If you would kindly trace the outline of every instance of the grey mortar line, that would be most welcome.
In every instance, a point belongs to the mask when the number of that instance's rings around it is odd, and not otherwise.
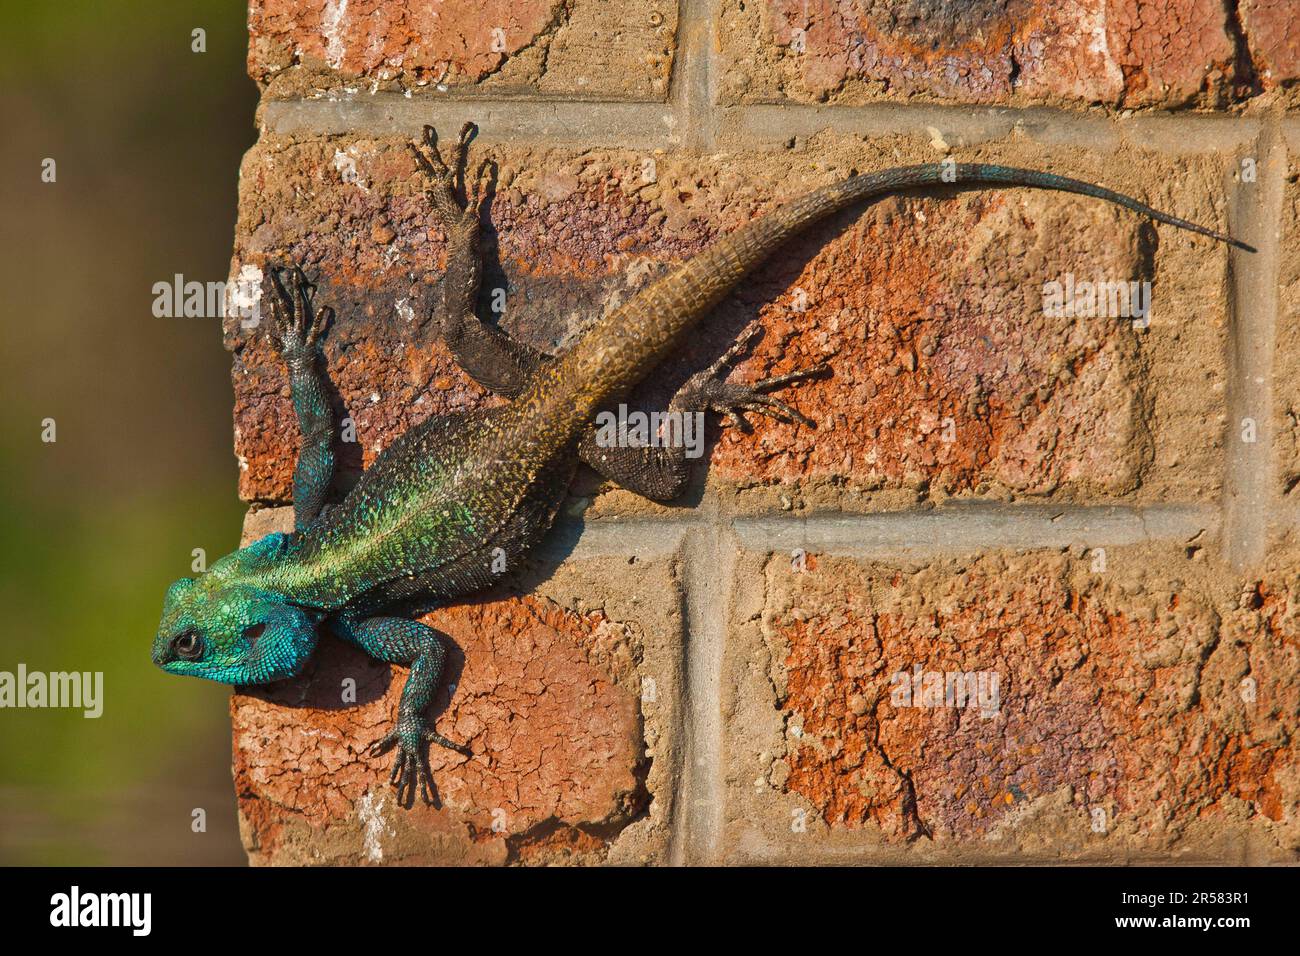
[[[735,521],[739,545],[746,551],[791,550],[802,548],[806,551],[864,557],[925,556],[995,549],[1058,549],[1074,546],[1113,547],[1159,541],[1187,543],[1207,532],[1212,538],[1219,526],[1218,509],[1211,505],[1160,505],[1143,508],[1097,506],[1069,508],[986,505],[973,503],[921,511],[884,513],[870,516],[815,516],[804,520],[763,517],[741,518]]]
[[[679,0],[676,48],[669,99],[674,108],[673,118],[675,137],[678,143],[693,151],[705,153],[714,150],[715,128],[713,85],[714,62],[713,45],[713,0]]]
[[[1260,250],[1254,254],[1232,250],[1229,293],[1231,323],[1227,360],[1228,381],[1224,500],[1224,549],[1231,564],[1240,571],[1259,564],[1266,554],[1269,527],[1277,501],[1273,478],[1272,359],[1275,341],[1275,318],[1278,306],[1279,229],[1287,164],[1286,145],[1276,118],[1265,124],[1254,151],[1258,176],[1255,183],[1233,182],[1233,169],[1225,171],[1231,192],[1230,225],[1234,234]],[[1244,422],[1249,418],[1255,422],[1255,442],[1242,441]]]
[[[974,502],[903,511],[793,515],[726,515],[710,503],[708,495],[698,508],[652,517],[625,518],[609,517],[581,521],[562,519],[542,547],[543,552],[580,559],[635,555],[650,558],[679,553],[684,543],[683,535],[714,528],[735,532],[735,544],[746,551],[762,552],[800,547],[822,553],[860,555],[893,553],[934,554],[1003,547],[1027,550],[1087,546],[1119,546],[1152,542],[1189,543],[1203,534],[1213,538],[1220,530],[1219,508],[1210,504],[1096,505],[1011,504]]]
[[[259,121],[262,130],[285,135],[364,135],[415,137],[425,124],[456,129],[468,118],[479,124],[481,142],[554,143],[591,147],[649,149],[686,147],[707,152],[719,146],[735,149],[769,146],[825,130],[874,137],[897,135],[929,136],[933,128],[954,148],[1000,140],[1017,133],[1042,144],[1112,152],[1125,143],[1171,156],[1231,151],[1258,136],[1262,123],[1255,117],[1139,114],[1130,117],[1082,115],[1053,107],[981,107],[887,103],[833,107],[802,104],[713,105],[715,65],[710,57],[699,57],[695,42],[711,48],[711,23],[699,23],[692,11],[709,0],[683,0],[679,30],[690,42],[678,48],[669,102],[423,94],[409,98],[394,92],[329,94],[307,99],[268,100],[260,106]]]
[[[1233,149],[1257,136],[1260,123],[1254,118],[1141,114],[1128,117],[1082,114],[1050,107],[979,107],[924,104],[875,103],[862,106],[820,106],[786,103],[721,106],[720,138],[727,146],[752,146],[787,142],[792,137],[805,137],[824,130],[875,137],[940,134],[950,147],[970,146],[1006,138],[1017,133],[1042,144],[1085,147],[1095,152],[1111,152],[1126,143],[1168,154],[1181,155]]]
[[[553,101],[541,99],[499,99],[438,98],[428,95],[409,99],[397,93],[353,94],[332,98],[269,101],[262,106],[259,117],[262,130],[285,135],[304,136],[352,134],[412,138],[418,136],[424,125],[455,131],[468,119],[478,124],[480,143],[536,142],[561,145],[619,147],[647,150],[677,144],[674,129],[677,125],[671,105],[660,103]]]
[[[683,540],[681,556],[684,643],[680,661],[683,685],[681,699],[681,771],[675,778],[674,811],[668,849],[668,862],[676,866],[712,860],[718,847],[725,802],[724,729],[721,714],[721,680],[726,638],[726,617],[732,593],[736,548],[724,546],[732,535],[721,518],[715,495],[704,497]],[[713,0],[680,0],[678,11],[678,41],[670,93],[678,141],[688,149],[703,153],[714,149],[713,74]]]
[[[893,845],[877,842],[845,842],[838,845],[822,845],[811,848],[784,843],[753,832],[745,848],[728,861],[730,865],[777,866],[790,864],[840,866],[851,864],[862,866],[1003,866],[1045,865],[1068,866],[1126,865],[1171,866],[1169,854],[1147,849],[1121,848],[1117,850],[1095,849],[1064,856],[1049,850],[1028,851],[1010,848],[1001,852],[989,850],[978,844],[957,851],[953,846],[923,849],[919,860],[914,844]],[[1176,866],[1264,865],[1268,860],[1252,863],[1250,848],[1244,846],[1236,857],[1228,859],[1202,847],[1177,856]]]
[[[721,713],[723,664],[726,642],[727,618],[734,587],[734,573],[737,550],[732,532],[711,503],[702,504],[708,512],[686,533],[682,555],[685,648],[683,654],[684,696],[683,768],[674,804],[677,809],[669,850],[669,862],[675,865],[710,862],[717,856],[726,802],[724,726]]]
[[[683,535],[688,531],[687,522],[638,519],[625,520],[615,519],[579,520],[560,517],[534,553],[546,559],[596,559],[614,557],[626,559],[630,556],[650,560],[674,557],[681,552]]]

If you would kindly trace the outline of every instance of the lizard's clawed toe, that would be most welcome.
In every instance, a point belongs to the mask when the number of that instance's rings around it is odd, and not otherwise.
[[[693,400],[696,405],[723,415],[727,422],[745,432],[752,431],[752,427],[742,413],[746,411],[813,428],[817,424],[788,403],[768,394],[793,383],[819,377],[830,371],[828,364],[823,362],[808,368],[770,377],[751,383],[733,383],[726,380],[727,372],[736,359],[750,348],[762,334],[761,326],[755,325],[745,331],[727,351],[707,369],[693,377],[688,386],[694,393]]]
[[[469,144],[477,132],[477,125],[466,121],[452,147],[448,158],[444,158],[438,144],[437,134],[433,126],[425,126],[422,139],[410,144],[419,164],[431,180],[429,194],[434,210],[444,226],[472,224],[477,227],[480,207],[485,195],[485,184],[490,177],[491,161],[486,159],[479,166],[472,180],[467,176],[466,158]]]
[[[273,319],[273,336],[282,357],[286,362],[300,364],[311,360],[318,346],[319,340],[333,319],[334,311],[328,306],[316,309],[314,305],[315,286],[308,278],[300,266],[289,268],[278,266],[268,269],[271,287],[268,297]]]
[[[403,743],[397,749],[389,776],[389,783],[396,789],[398,805],[408,806],[413,803],[417,789],[425,805],[435,805],[433,784],[426,754],[421,746],[412,748]],[[390,734],[369,748],[371,756],[381,754],[392,747],[397,740],[396,732]]]
[[[431,729],[427,729],[424,734],[424,741],[432,743],[436,743],[441,746],[468,757],[473,757],[473,751],[466,745],[456,743],[438,733]]]
[[[393,747],[396,743],[398,738],[396,729],[378,741],[374,742],[367,751],[370,756],[380,756]]]
[[[397,750],[389,777],[389,782],[397,791],[398,804],[405,806],[411,805],[417,792],[426,805],[436,805],[436,792],[433,782],[426,749],[427,743],[435,743],[468,757],[474,755],[468,747],[454,742],[426,727],[414,741],[396,729],[371,745],[367,751],[370,756],[380,756],[397,746]]]

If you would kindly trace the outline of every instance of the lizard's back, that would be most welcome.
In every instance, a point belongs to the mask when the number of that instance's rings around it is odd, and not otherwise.
[[[436,416],[409,430],[385,449],[342,502],[327,511],[304,531],[293,561],[319,583],[306,589],[310,599],[326,607],[367,595],[379,603],[419,594],[430,597],[467,593],[490,584],[502,564],[513,568],[515,558],[538,540],[551,523],[576,466],[576,457],[566,447],[535,454],[537,442],[517,433],[507,407],[446,417]]]

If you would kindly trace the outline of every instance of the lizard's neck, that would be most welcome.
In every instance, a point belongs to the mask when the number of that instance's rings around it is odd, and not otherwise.
[[[345,556],[328,549],[303,549],[304,536],[298,531],[291,536],[283,553],[247,569],[243,575],[246,584],[284,596],[286,601],[328,611],[338,610],[364,590],[360,578],[350,566]]]

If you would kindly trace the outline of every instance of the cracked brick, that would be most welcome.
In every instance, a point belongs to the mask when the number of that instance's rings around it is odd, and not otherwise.
[[[726,0],[717,16],[724,58],[721,89],[727,102],[761,102],[779,99],[846,104],[917,98],[971,104],[1051,103],[1072,106],[1100,103],[1117,107],[1223,107],[1251,93],[1238,83],[1238,54],[1229,12],[1223,0],[824,0],[766,0],[756,3]],[[1272,49],[1288,42],[1279,38],[1281,14],[1269,10],[1253,15],[1253,22],[1269,22],[1258,34]]]
[[[676,4],[655,0],[648,4],[597,0],[487,0],[447,0],[438,4],[373,0],[251,0],[249,14],[249,72],[275,98],[359,89],[422,93],[455,88],[518,91],[574,97],[609,97],[633,100],[662,100],[666,94],[675,45]]]
[[[643,647],[638,625],[610,620],[598,611],[576,614],[541,596],[484,598],[433,612],[420,619],[451,637],[448,671],[432,709],[439,732],[472,748],[471,758],[434,746],[428,756],[442,806],[399,810],[387,781],[392,755],[370,756],[366,748],[391,728],[407,669],[378,662],[341,642],[325,636],[302,676],[272,687],[240,689],[231,700],[235,781],[245,839],[255,863],[363,862],[496,863],[604,859],[614,838],[649,806],[638,671]],[[290,518],[284,510],[257,513],[249,522],[249,536],[261,535]],[[355,703],[343,698],[348,680],[355,683]]]
[[[1238,7],[1241,26],[1247,41],[1253,70],[1264,88],[1276,87],[1300,78],[1300,26],[1295,5],[1287,0],[1239,0]]]
[[[1128,853],[1175,855],[1247,845],[1264,858],[1285,859],[1300,840],[1300,782],[1288,744],[1297,719],[1294,574],[1269,572],[1241,598],[1227,578],[1171,549],[1110,549],[1104,572],[1085,549],[875,562],[818,555],[799,573],[786,558],[752,559],[766,577],[759,650],[733,629],[732,666],[738,692],[730,728],[732,776],[748,785],[732,796],[732,851],[748,859],[765,840],[804,861],[837,847],[899,860],[898,854],[1009,853],[1052,859],[1105,859]],[[992,713],[899,693],[918,669],[924,674],[984,674],[996,689]],[[781,832],[801,806],[817,825]],[[768,821],[762,838],[754,830],[756,819]],[[758,775],[751,787],[740,766]]]

